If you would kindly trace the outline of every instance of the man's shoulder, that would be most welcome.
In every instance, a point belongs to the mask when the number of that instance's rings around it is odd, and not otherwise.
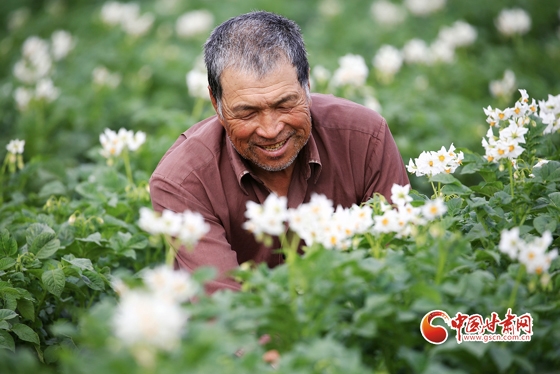
[[[341,98],[328,94],[314,94],[312,96],[311,112],[314,126],[326,129],[356,131],[376,136],[386,125],[385,119],[377,112],[371,109],[347,99]]]
[[[156,176],[162,178],[171,180],[177,183],[181,183],[185,179],[194,171],[204,170],[218,158],[222,148],[224,135],[224,131],[216,116],[212,116],[194,125],[180,135],[176,141],[168,150],[162,158],[153,173],[152,178]]]

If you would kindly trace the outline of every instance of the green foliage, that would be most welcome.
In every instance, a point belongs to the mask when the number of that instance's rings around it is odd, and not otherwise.
[[[26,139],[25,154],[14,157],[0,152],[4,162],[0,176],[0,373],[127,373],[131,372],[310,373],[545,373],[560,368],[560,259],[553,260],[547,274],[534,274],[498,249],[502,231],[518,227],[522,238],[530,240],[551,232],[554,247],[560,245],[560,157],[557,133],[542,138],[542,123],[531,127],[524,153],[515,165],[490,163],[478,153],[486,128],[482,108],[489,105],[500,108],[509,105],[512,97],[491,97],[487,85],[509,69],[515,72],[519,88],[525,88],[536,99],[559,93],[560,83],[557,3],[541,1],[448,2],[446,9],[428,17],[408,17],[406,24],[391,28],[374,22],[370,13],[371,2],[303,1],[189,2],[141,1],[141,12],[154,12],[156,22],[146,35],[136,38],[100,20],[102,2],[25,0],[18,2],[0,2],[0,134],[0,150],[13,138]],[[206,35],[181,40],[173,29],[180,13],[202,8],[210,9],[217,24],[234,15],[260,8],[283,14],[301,24],[312,68],[320,64],[333,72],[338,66],[338,58],[348,53],[363,55],[370,70],[373,56],[384,43],[400,48],[412,38],[434,41],[440,28],[462,19],[476,27],[479,36],[473,45],[458,50],[454,64],[404,65],[392,82],[383,80],[371,70],[364,87],[358,89],[315,82],[314,91],[336,94],[363,103],[369,95],[377,97],[404,159],[454,143],[466,156],[456,174],[439,174],[429,178],[412,178],[414,206],[421,206],[432,192],[445,199],[447,214],[440,220],[417,228],[411,237],[388,234],[356,236],[352,251],[331,251],[315,246],[286,264],[273,269],[246,264],[234,275],[244,284],[241,293],[219,292],[209,296],[199,293],[195,302],[182,305],[190,316],[178,349],[168,352],[130,348],[114,336],[112,321],[118,302],[111,284],[116,277],[125,279],[129,287],[140,287],[139,271],[164,262],[166,245],[160,237],[150,237],[137,226],[139,208],[149,206],[148,178],[159,159],[182,131],[213,112],[209,102],[188,95],[183,76],[194,67]],[[530,313],[535,323],[531,342],[456,343],[452,335],[443,345],[430,345],[418,330],[422,316],[434,309],[487,316],[494,311],[503,316],[509,307],[517,314]],[[51,78],[62,94],[52,103],[33,99],[26,110],[19,110],[12,95],[21,84],[12,73],[23,43],[32,34],[47,40],[58,29],[69,30],[78,42],[66,59],[54,62]],[[139,151],[107,163],[99,153],[99,135],[105,128],[145,130],[149,138]],[[494,19],[502,8],[522,7],[532,15],[532,27],[529,34],[508,39],[496,32]],[[121,75],[121,83],[114,89],[93,84],[92,71],[101,65]],[[192,276],[201,284],[215,275],[212,269],[201,269]],[[541,167],[532,167],[540,157],[553,160]],[[369,202],[379,213],[380,200],[377,196]]]

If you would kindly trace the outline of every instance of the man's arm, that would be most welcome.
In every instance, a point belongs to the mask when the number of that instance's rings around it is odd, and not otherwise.
[[[238,266],[237,256],[226,239],[225,231],[220,221],[214,214],[208,200],[206,193],[202,190],[197,193],[198,188],[194,188],[192,193],[173,182],[154,174],[150,180],[150,193],[154,210],[160,212],[166,209],[179,213],[188,210],[200,213],[210,226],[210,230],[192,249],[188,249],[183,246],[180,247],[175,259],[175,266],[191,272],[200,266],[210,266],[216,268],[218,275],[216,279],[207,283],[205,287],[207,293],[212,293],[220,289],[240,290],[240,284],[228,277],[227,273]]]

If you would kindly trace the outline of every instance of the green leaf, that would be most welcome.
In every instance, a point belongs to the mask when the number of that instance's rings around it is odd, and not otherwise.
[[[554,218],[549,215],[540,215],[533,220],[533,225],[538,232],[542,235],[545,231],[553,232],[555,231],[557,226],[557,222]]]
[[[71,264],[72,265],[77,267],[82,270],[94,270],[91,260],[86,258],[75,258],[71,259],[66,256],[62,258],[62,260]]]
[[[470,208],[473,209],[475,208],[484,206],[488,204],[488,202],[485,198],[475,197],[470,198],[472,199],[467,199],[467,202]]]
[[[35,237],[29,249],[30,252],[35,253],[38,259],[45,259],[50,257],[57,252],[60,247],[60,241],[56,237],[54,233],[47,232],[43,232]]]
[[[548,184],[549,182],[560,181],[560,163],[556,161],[551,161],[538,168],[534,168],[533,173],[536,179],[541,177],[544,184]]]
[[[93,271],[88,270],[84,270],[83,272],[82,279],[87,286],[93,290],[102,291],[105,289],[105,284],[102,277],[97,273]]]
[[[9,350],[13,352],[15,352],[15,343],[12,336],[6,331],[0,330],[0,348],[8,349]]]
[[[493,345],[495,346],[490,347],[490,355],[493,361],[498,369],[501,374],[508,369],[511,365],[513,361],[513,356],[510,350],[498,345]]]
[[[551,205],[560,210],[560,192],[552,192],[554,193],[550,193],[548,196],[550,199]]]
[[[470,163],[463,166],[460,171],[461,174],[472,174],[479,171],[481,168],[481,166],[479,164],[475,163]]]
[[[61,346],[58,344],[54,344],[56,345],[51,345],[47,347],[44,351],[44,357],[45,363],[49,364],[56,363],[59,357],[59,353],[61,350]]]
[[[9,257],[5,257],[0,259],[0,270],[4,270],[8,269],[14,265],[16,264],[16,260],[13,258]]]
[[[65,185],[61,182],[57,180],[48,183],[44,185],[41,189],[39,193],[39,197],[45,197],[47,198],[53,195],[65,195],[67,192]]]
[[[481,261],[491,260],[495,261],[499,266],[500,262],[500,255],[497,251],[482,249],[480,249],[475,252],[476,261]]]
[[[132,249],[128,249],[130,250],[126,250],[120,254],[124,255],[122,256],[128,257],[134,259],[136,259],[136,252]]]
[[[19,295],[15,289],[7,289],[9,290],[4,290],[4,292],[2,296],[4,300],[4,306],[6,309],[15,310],[17,306],[17,300]]]
[[[55,296],[60,297],[65,285],[66,280],[64,273],[62,269],[54,269],[45,271],[42,275],[42,281],[46,289]]]
[[[104,246],[100,243],[105,242],[106,242],[106,240],[102,238],[100,233],[98,232],[97,232],[90,235],[86,238],[79,238],[75,239],[84,242],[92,242],[98,245],[99,246]]]
[[[18,299],[17,304],[17,309],[21,316],[29,320],[34,321],[35,319],[35,311],[34,304],[32,301],[25,299]]]
[[[33,223],[27,228],[26,233],[26,240],[28,248],[32,247],[33,242],[37,236],[38,236],[42,233],[50,233],[55,234],[53,230],[48,225],[40,223]]]
[[[443,194],[447,196],[454,195],[470,195],[473,191],[467,187],[461,184],[448,184],[444,186],[443,186],[442,190]]]
[[[39,338],[36,332],[30,327],[24,324],[19,323],[12,325],[12,332],[14,332],[21,340],[37,344],[38,346],[40,343]]]
[[[429,177],[430,181],[435,182],[446,184],[451,184],[460,183],[453,175],[446,173],[441,173],[435,175],[430,178]]]
[[[8,230],[2,229],[0,232],[0,255],[3,257],[11,257],[16,255],[18,250],[16,239],[12,238]]]
[[[480,223],[476,223],[471,229],[465,236],[466,240],[471,241],[484,238],[488,236],[488,234],[484,228]]]
[[[0,320],[7,320],[12,319],[18,316],[18,314],[12,310],[8,309],[0,309]]]

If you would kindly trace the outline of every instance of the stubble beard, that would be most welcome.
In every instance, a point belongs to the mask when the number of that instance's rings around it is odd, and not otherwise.
[[[247,150],[243,152],[237,148],[228,135],[228,138],[230,142],[239,155],[243,158],[259,168],[271,172],[275,172],[283,170],[289,167],[297,158],[300,152],[304,147],[307,143],[311,135],[311,131],[306,139],[299,137],[295,140],[295,148],[298,150],[285,163],[278,165],[268,165],[261,162],[258,158],[255,151],[254,151],[258,146],[250,142]]]

